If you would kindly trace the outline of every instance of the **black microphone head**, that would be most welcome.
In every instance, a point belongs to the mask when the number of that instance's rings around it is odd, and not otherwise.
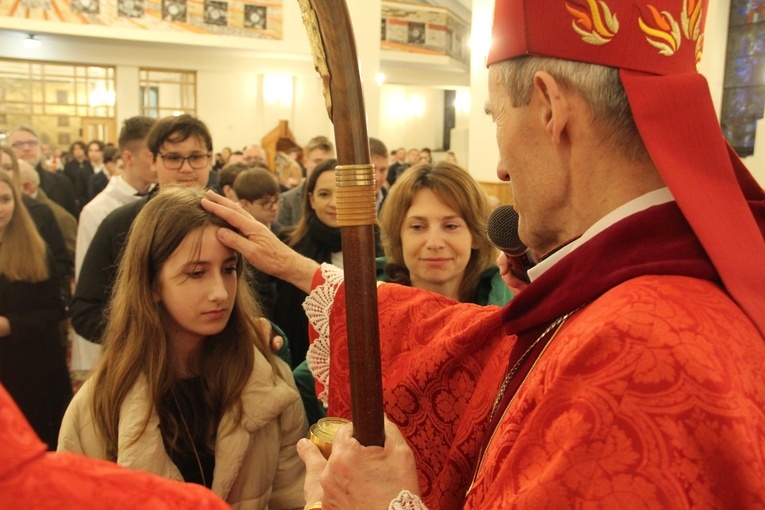
[[[493,210],[487,220],[487,233],[490,240],[499,250],[511,255],[520,255],[526,252],[527,248],[518,235],[518,229],[519,215],[511,205],[502,205]]]

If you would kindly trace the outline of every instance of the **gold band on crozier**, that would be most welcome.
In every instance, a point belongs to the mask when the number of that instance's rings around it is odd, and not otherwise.
[[[340,227],[372,225],[376,224],[376,206],[374,164],[361,164],[359,165],[342,165],[336,166],[336,186],[337,220]]]
[[[322,505],[321,501],[318,501],[306,506],[303,510],[318,510],[322,509]]]

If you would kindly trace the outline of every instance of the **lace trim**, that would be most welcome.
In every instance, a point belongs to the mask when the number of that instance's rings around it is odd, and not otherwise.
[[[318,337],[308,349],[306,359],[310,371],[323,387],[318,397],[326,409],[328,405],[330,350],[330,336],[329,315],[337,292],[344,279],[344,272],[335,266],[326,263],[321,265],[321,272],[324,282],[311,291],[303,304],[303,308],[312,327],[318,333]]]
[[[418,496],[413,494],[407,490],[402,490],[396,498],[389,503],[388,510],[429,510]]]

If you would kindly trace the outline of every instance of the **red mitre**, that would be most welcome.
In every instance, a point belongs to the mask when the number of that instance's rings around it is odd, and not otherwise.
[[[531,55],[564,59],[618,68],[639,131],[654,162],[685,216],[716,268],[728,292],[765,335],[765,240],[746,200],[765,203],[765,194],[723,137],[706,81],[696,70],[702,52],[707,0],[496,0],[489,65],[518,56]]]

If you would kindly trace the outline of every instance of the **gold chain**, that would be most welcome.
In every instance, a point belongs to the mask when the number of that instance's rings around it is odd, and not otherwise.
[[[490,416],[490,421],[492,420],[504,396],[508,386],[514,376],[533,350],[546,335],[552,330],[557,327],[553,337],[557,334],[558,331],[569,317],[581,307],[582,305],[560,317],[550,324],[534,342],[529,347],[506,375],[500,387],[499,392],[494,402]]]
[[[490,415],[490,422],[493,421],[494,416],[503,398],[511,380],[525,360],[527,359],[531,352],[547,334],[555,328],[555,330],[550,340],[551,342],[560,330],[567,319],[584,305],[583,304],[557,319],[546,328],[542,333],[522,355],[505,377],[501,385]],[[474,471],[472,480],[466,492],[466,497],[470,494],[483,464],[485,454],[495,434],[499,427],[499,422],[491,433],[491,434],[484,448],[480,454],[476,467]],[[506,412],[510,405],[508,405],[502,413]]]

